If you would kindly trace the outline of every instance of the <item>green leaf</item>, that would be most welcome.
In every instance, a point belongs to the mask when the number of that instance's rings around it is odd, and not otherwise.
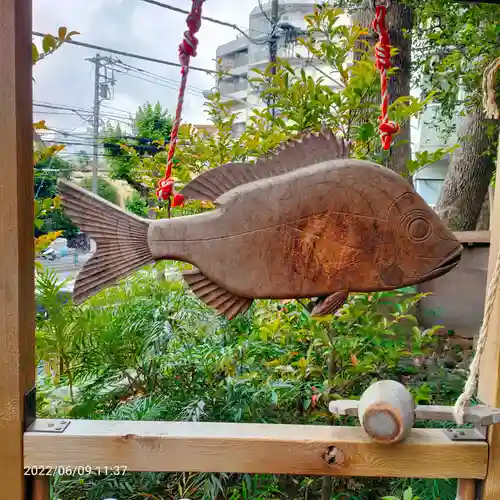
[[[53,35],[47,34],[49,35],[44,36],[42,44],[44,52],[46,53],[50,52],[56,48],[57,46],[57,42]]]
[[[375,136],[376,132],[374,124],[370,123],[366,123],[360,126],[359,126],[357,130],[357,134],[358,140],[363,141],[367,141],[373,137]]]
[[[59,40],[62,42],[66,40],[67,32],[67,28],[65,27],[59,27],[58,32]]]
[[[39,52],[39,51],[35,43],[32,43],[32,61],[34,65],[38,60],[40,55]]]
[[[403,500],[414,500],[413,495],[413,493],[412,488],[408,488],[404,493],[403,496]]]
[[[48,210],[52,207],[53,203],[53,202],[51,198],[45,198],[44,200],[43,198],[42,205],[44,210]]]

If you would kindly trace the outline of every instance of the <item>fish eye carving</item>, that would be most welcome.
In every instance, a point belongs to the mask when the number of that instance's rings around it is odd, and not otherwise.
[[[419,211],[416,213],[409,214],[404,222],[403,228],[407,235],[410,240],[419,243],[426,241],[430,237],[432,233],[432,225],[424,213]]]
[[[423,241],[427,239],[432,231],[431,224],[426,219],[420,218],[416,218],[411,221],[408,226],[408,233],[410,238],[415,241]]]

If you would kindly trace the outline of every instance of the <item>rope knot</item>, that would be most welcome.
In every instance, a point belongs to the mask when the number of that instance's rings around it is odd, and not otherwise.
[[[173,197],[172,207],[176,207],[184,205],[184,201],[185,199],[183,195],[175,191],[174,183],[174,179],[170,178],[168,179],[161,179],[158,184],[158,189],[157,187],[156,194],[157,198],[161,200],[166,201]]]
[[[394,135],[398,134],[400,130],[400,126],[396,122],[392,121],[386,121],[380,123],[379,127],[380,135],[382,143],[384,150],[390,149],[393,138]]]
[[[182,66],[184,67],[189,65],[190,59],[192,57],[196,57],[197,53],[198,40],[195,35],[188,31],[184,32],[184,38],[179,47],[179,59]]]
[[[157,198],[161,199],[161,200],[165,201],[171,197],[174,191],[174,180],[170,178],[168,179],[161,179],[158,184],[158,187],[156,191]]]
[[[390,41],[389,33],[386,26],[387,5],[383,5],[377,5],[375,9],[375,17],[372,24],[374,31],[378,34],[379,40],[374,48],[375,53],[376,69],[380,72],[381,90],[381,115],[379,118],[379,129],[382,145],[384,150],[390,149],[393,136],[399,132],[400,128],[398,124],[388,119],[389,100],[388,81],[387,73],[391,66]]]

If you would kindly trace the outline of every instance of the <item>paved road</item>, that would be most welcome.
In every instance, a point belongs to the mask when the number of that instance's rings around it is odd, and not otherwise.
[[[73,290],[74,282],[78,274],[81,270],[84,264],[89,260],[93,253],[88,253],[84,254],[79,254],[77,263],[75,266],[74,257],[71,255],[59,258],[53,261],[42,259],[37,260],[47,269],[53,270],[57,275],[60,283],[68,279],[68,281],[63,290],[71,293]],[[180,279],[181,275],[178,270],[173,266],[165,271],[167,279]]]
[[[78,261],[75,266],[75,260],[73,255],[64,256],[53,261],[42,259],[37,260],[47,269],[53,270],[57,275],[60,282],[67,280],[69,280],[65,289],[71,291],[73,287],[74,281],[85,263],[89,260],[92,254],[90,253],[78,255]]]

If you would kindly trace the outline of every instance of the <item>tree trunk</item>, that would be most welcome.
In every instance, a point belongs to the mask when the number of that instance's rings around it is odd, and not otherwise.
[[[470,231],[475,230],[494,170],[494,160],[488,153],[492,150],[495,134],[488,133],[487,127],[488,123],[485,118],[482,110],[478,107],[471,110],[462,119],[458,128],[458,141],[461,147],[455,151],[435,210],[453,231]]]
[[[412,9],[405,4],[393,1],[389,9],[387,18],[389,30],[391,45],[399,50],[392,60],[392,65],[399,69],[391,79],[389,85],[389,94],[391,103],[403,96],[410,96],[411,62],[411,50],[412,44],[411,35],[413,24],[413,16]],[[408,173],[407,163],[411,158],[411,132],[410,121],[404,123],[400,123],[400,133],[394,137],[395,142],[404,141],[404,143],[399,145],[393,150],[390,158],[387,167],[396,172],[407,177]]]
[[[400,97],[410,95],[411,61],[411,35],[413,23],[412,9],[406,5],[393,1],[388,11],[387,22],[392,46],[398,49],[399,53],[392,58],[392,66],[399,68],[396,74],[392,76],[389,85],[389,95],[391,103]],[[407,163],[411,156],[411,133],[410,122],[400,124],[400,133],[394,138],[395,142],[404,141],[404,143],[398,145],[395,151],[393,151],[386,166],[392,170],[405,176],[408,174]],[[375,16],[367,1],[365,0],[353,15],[353,22],[366,28],[370,28]],[[379,40],[376,33],[371,32],[363,38],[373,45]],[[358,48],[365,47],[360,44]]]
[[[478,216],[478,221],[476,225],[476,231],[485,231],[489,230],[490,226],[490,205],[489,192],[487,191],[484,202],[483,202],[479,217]]]

